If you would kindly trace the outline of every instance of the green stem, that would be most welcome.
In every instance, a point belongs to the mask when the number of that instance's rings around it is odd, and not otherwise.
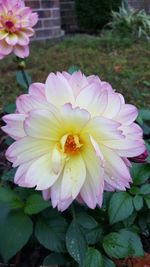
[[[27,87],[28,88],[30,84],[29,84],[25,69],[26,65],[25,62],[25,60],[18,57],[16,57],[16,61],[18,65],[18,67],[21,72],[25,83]]]
[[[25,70],[22,68],[21,69],[22,75],[25,82],[27,86],[27,88],[29,88],[29,84],[26,74]]]

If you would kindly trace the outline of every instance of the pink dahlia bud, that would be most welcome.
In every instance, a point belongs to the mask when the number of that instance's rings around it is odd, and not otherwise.
[[[130,159],[132,162],[139,163],[146,163],[146,158],[148,157],[148,153],[146,149],[142,154],[136,157],[134,157]]]
[[[29,54],[29,43],[30,39],[29,38],[34,34],[34,30],[32,28],[37,22],[38,21],[38,17],[37,13],[32,13],[32,11],[29,7],[25,7],[24,2],[25,1],[19,0],[0,0],[0,59],[4,58],[4,57],[13,52],[17,57],[23,58],[27,57]]]
[[[51,199],[53,208],[57,207],[61,211],[66,210],[74,200],[84,203],[89,207],[94,209],[97,205],[101,206],[103,198],[103,191],[125,190],[130,187],[131,178],[129,169],[130,167],[130,158],[135,158],[142,154],[145,150],[145,146],[142,135],[142,129],[134,122],[138,114],[135,106],[125,103],[124,97],[120,94],[113,90],[109,84],[101,81],[97,76],[91,76],[87,77],[79,71],[71,75],[65,72],[56,74],[50,73],[44,84],[40,83],[35,83],[30,86],[28,94],[21,95],[16,101],[17,111],[15,114],[4,115],[3,119],[6,124],[2,129],[16,140],[6,151],[6,158],[12,162],[14,167],[18,167],[14,180],[19,186],[28,187],[34,187],[38,190],[42,190],[44,199]]]

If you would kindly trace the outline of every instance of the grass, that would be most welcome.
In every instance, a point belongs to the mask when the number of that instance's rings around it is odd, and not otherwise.
[[[86,75],[95,74],[99,75],[101,79],[110,82],[112,86],[120,92],[124,94],[126,101],[134,104],[141,108],[141,107],[148,108],[150,105],[150,53],[149,44],[143,41],[129,45],[122,45],[122,43],[118,46],[113,45],[116,41],[110,43],[101,37],[96,37],[84,35],[78,35],[70,37],[65,37],[64,40],[54,43],[48,41],[44,43],[32,43],[30,49],[30,55],[27,61],[27,70],[32,76],[32,82],[44,82],[50,71],[51,72],[67,70],[72,65],[77,65]],[[2,111],[5,105],[12,103],[15,100],[16,96],[21,94],[22,92],[15,80],[16,66],[13,56],[10,56],[1,61],[0,70],[0,111]]]

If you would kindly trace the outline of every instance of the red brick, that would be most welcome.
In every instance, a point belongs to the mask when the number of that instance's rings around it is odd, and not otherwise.
[[[47,9],[49,10],[39,10],[38,13],[40,18],[50,18],[51,16],[51,10]]]
[[[50,29],[46,29],[42,30],[37,30],[36,33],[36,37],[46,37],[48,39],[51,35],[52,37],[52,30]]]
[[[33,9],[39,9],[40,7],[40,1],[36,1],[26,0],[25,2],[26,6],[28,6],[32,8]]]
[[[60,18],[60,10],[58,9],[53,9],[52,12],[52,16],[55,18]]]
[[[59,1],[57,0],[52,1],[50,0],[41,0],[41,7],[44,8],[54,8],[59,7]]]
[[[42,28],[42,21],[40,19],[34,27],[35,29],[38,28]]]
[[[60,20],[58,19],[52,19],[50,20],[43,20],[42,22],[43,28],[53,27],[58,26],[60,26]]]

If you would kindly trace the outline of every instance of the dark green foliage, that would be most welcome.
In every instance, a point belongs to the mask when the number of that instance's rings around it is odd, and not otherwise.
[[[76,10],[78,23],[80,28],[88,32],[95,32],[103,28],[105,24],[106,24],[110,21],[111,17],[111,14],[112,10],[117,10],[121,3],[121,0],[96,0],[76,0]]]

